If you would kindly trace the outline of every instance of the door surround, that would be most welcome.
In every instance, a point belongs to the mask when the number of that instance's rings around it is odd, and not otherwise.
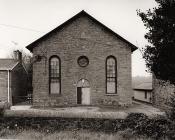
[[[76,92],[77,98],[76,97],[77,100],[77,104],[82,105],[90,105],[90,85],[88,80],[84,79],[80,79],[77,84],[76,89],[77,87],[77,94]]]

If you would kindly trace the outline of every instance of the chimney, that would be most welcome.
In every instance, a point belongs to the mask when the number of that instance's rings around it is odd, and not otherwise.
[[[17,61],[22,62],[22,54],[19,50],[15,50],[14,53],[14,60]]]

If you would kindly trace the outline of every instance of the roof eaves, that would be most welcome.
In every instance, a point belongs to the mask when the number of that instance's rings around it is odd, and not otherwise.
[[[22,65],[27,74],[28,74],[28,72],[23,62]]]
[[[10,69],[0,69],[0,71],[8,71]]]
[[[14,66],[11,68],[7,70],[13,70],[19,63],[20,62],[16,62]]]
[[[150,89],[138,88],[132,88],[135,90],[141,90],[148,91],[152,91],[154,89]]]

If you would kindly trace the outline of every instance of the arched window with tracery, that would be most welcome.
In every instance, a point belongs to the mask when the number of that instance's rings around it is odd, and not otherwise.
[[[49,90],[50,94],[61,94],[61,62],[58,56],[52,56],[51,58],[50,56],[49,63]]]
[[[109,94],[116,94],[117,92],[117,62],[115,57],[113,56],[109,56],[108,58],[107,56],[106,63],[106,93]]]

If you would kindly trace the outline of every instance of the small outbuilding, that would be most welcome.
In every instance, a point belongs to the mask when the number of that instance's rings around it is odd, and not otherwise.
[[[16,104],[24,101],[26,96],[27,96],[27,72],[25,68],[22,63],[22,54],[21,52],[17,50],[18,51],[14,51],[14,59],[0,59],[0,102],[6,102],[10,104],[10,105],[14,105]]]
[[[152,87],[152,83],[150,82],[146,82],[148,83],[143,83],[135,87],[134,87],[133,91],[134,89],[134,99],[138,101],[144,101],[142,102],[152,103],[152,92],[153,88]]]

